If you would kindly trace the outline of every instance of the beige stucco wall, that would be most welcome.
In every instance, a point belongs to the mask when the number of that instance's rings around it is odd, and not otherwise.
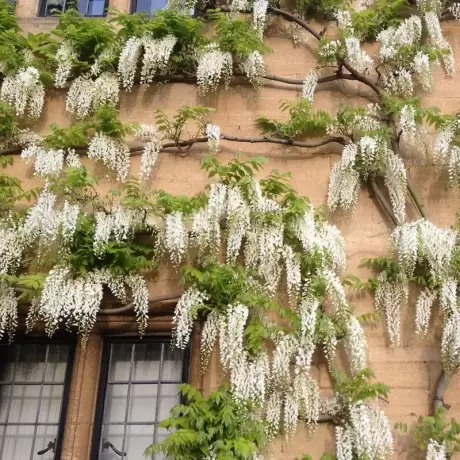
[[[434,387],[441,370],[439,314],[436,314],[434,332],[423,338],[415,336],[413,324],[414,312],[411,306],[403,314],[402,347],[394,349],[388,348],[384,328],[381,324],[367,329],[370,367],[374,369],[377,377],[392,387],[388,403],[382,405],[392,422],[402,421],[412,424],[418,415],[430,413]],[[279,108],[279,100],[299,98],[300,91],[281,84],[268,85],[257,91],[248,86],[233,86],[226,92],[222,91],[204,98],[198,97],[195,85],[167,84],[135,89],[129,94],[122,94],[119,113],[123,121],[154,122],[154,111],[160,107],[170,114],[183,105],[207,105],[216,109],[212,122],[219,124],[223,133],[244,136],[259,134],[254,124],[255,117],[260,114],[272,117],[284,117]],[[330,167],[338,158],[331,148],[308,151],[274,145],[234,144],[222,141],[218,160],[225,162],[231,159],[236,152],[241,151],[248,155],[265,155],[270,161],[261,175],[265,175],[272,169],[292,172],[292,182],[298,192],[309,197],[315,206],[325,203]],[[359,266],[361,258],[385,255],[392,225],[381,212],[370,192],[363,186],[354,215],[348,216],[330,216],[345,236],[348,258],[348,272],[366,279],[371,273]],[[151,189],[163,189],[173,193],[193,194],[200,191],[207,182],[206,174],[200,170],[200,160],[207,152],[206,144],[192,147],[188,156],[182,158],[172,153],[161,154],[150,184]],[[294,47],[278,20],[268,29],[266,43],[274,51],[265,57],[269,73],[296,78],[303,78],[316,64],[313,48],[316,43],[307,36],[302,46]],[[439,226],[451,226],[459,209],[458,197],[449,191],[441,180],[436,179],[434,168],[419,158],[409,157],[407,161],[409,175],[426,203],[431,219]],[[317,432],[311,437],[306,429],[301,429],[291,441],[279,440],[270,452],[273,459],[293,460],[303,452],[312,454],[316,460],[324,450],[333,450],[330,426],[320,426]],[[315,100],[315,107],[334,112],[340,102],[364,104],[372,100],[368,91],[360,85],[346,81],[333,83],[320,87]],[[440,72],[436,79],[436,91],[423,99],[426,105],[436,106],[446,113],[453,113],[460,108],[459,77],[448,80]],[[44,132],[51,122],[63,126],[71,123],[71,117],[65,111],[65,95],[57,91],[49,93],[43,117],[38,124]],[[35,0],[18,1],[18,12],[23,27],[30,32],[50,28],[56,23],[54,19],[34,18],[37,7]],[[159,294],[177,291],[177,275],[169,268],[152,286],[152,293]],[[451,405],[450,415],[460,418],[460,377],[453,377],[445,401]],[[407,437],[397,436],[395,459],[417,458]],[[444,28],[460,63],[460,25],[445,23]],[[32,177],[31,169],[17,158],[13,170],[31,186],[39,181]],[[372,298],[368,295],[350,297],[358,313],[372,311]],[[220,375],[214,363],[202,382],[206,390],[217,387]],[[326,395],[331,393],[330,385],[324,365],[317,364],[317,372],[322,392]],[[93,366],[99,355],[86,353],[89,363],[78,365],[81,373],[89,372],[93,380],[98,368]],[[63,455],[66,460],[87,460],[85,450],[68,448]],[[408,202],[409,218],[415,218],[413,207]],[[127,9],[128,5],[118,1],[117,8]],[[138,170],[138,159],[133,159],[133,169]],[[72,443],[88,443],[83,438]],[[75,388],[85,388],[81,381]],[[88,424],[88,419],[80,423]]]

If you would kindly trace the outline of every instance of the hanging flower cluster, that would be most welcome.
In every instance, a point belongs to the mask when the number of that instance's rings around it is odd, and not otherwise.
[[[250,82],[256,87],[261,85],[266,72],[265,62],[263,56],[260,52],[256,50],[251,53],[243,62],[241,66],[244,73],[247,77]]]
[[[95,323],[97,314],[100,308],[103,296],[103,289],[105,285],[122,301],[126,302],[125,284],[132,290],[133,305],[139,324],[139,330],[142,334],[147,326],[148,314],[148,289],[146,281],[138,275],[130,275],[125,278],[116,277],[106,270],[98,270],[77,278],[73,278],[69,267],[63,266],[52,269],[46,278],[41,295],[33,312],[35,319],[44,320],[47,333],[51,336],[63,322],[67,328],[75,327],[82,336],[82,340],[85,344]],[[33,324],[33,318],[29,323]]]
[[[125,180],[129,173],[130,167],[130,149],[123,141],[117,138],[113,138],[103,133],[96,133],[94,137],[91,140],[88,147],[88,157],[94,159],[100,160],[103,164],[117,173],[117,179],[121,181]]]
[[[446,448],[444,444],[441,444],[431,439],[427,446],[427,449],[426,460],[447,460],[447,455]]]
[[[21,69],[13,75],[9,75],[5,77],[1,86],[0,93],[1,99],[12,105],[15,109],[18,116],[23,116],[27,110],[30,117],[36,119],[41,115],[43,109],[45,96],[45,89],[43,84],[40,80],[40,73],[36,68],[31,67]]]
[[[405,221],[405,199],[407,184],[406,170],[403,161],[388,148],[385,140],[378,136],[364,136],[356,143],[348,144],[344,149],[340,161],[334,165],[331,171],[328,195],[328,206],[333,210],[340,207],[345,210],[353,210],[356,204],[361,179],[367,181],[369,177],[378,176],[383,177],[388,190],[396,219],[401,223]]]
[[[230,83],[230,79],[233,74],[233,59],[231,53],[221,51],[216,43],[211,43],[205,47],[198,61],[197,76],[197,81],[200,90],[203,94],[209,91],[216,91],[218,86],[222,79],[227,87]]]
[[[350,408],[350,422],[343,427],[336,427],[337,460],[348,460],[352,458],[356,455],[359,458],[368,458],[378,460],[384,460],[392,456],[393,452],[393,438],[389,421],[380,409],[358,403]]]
[[[378,54],[379,59],[382,65],[383,75],[383,82],[387,90],[404,97],[411,97],[414,92],[413,76],[425,91],[430,90],[432,85],[432,64],[437,64],[437,60],[432,60],[426,46],[421,49],[423,43],[422,34],[423,23],[421,18],[417,16],[412,16],[400,24],[397,28],[391,27],[379,33],[377,39],[380,43]],[[443,35],[437,15],[433,10],[424,14],[423,19],[428,32],[428,45],[439,51],[447,74],[453,74],[455,67],[451,47]]]
[[[80,76],[73,80],[68,90],[66,102],[66,109],[71,113],[75,114],[77,118],[83,118],[89,115],[102,105],[109,104],[116,105],[119,100],[119,84],[117,75],[110,72],[104,72],[93,80],[89,74]]]
[[[160,134],[154,125],[141,124],[134,134],[135,137],[145,143],[144,149],[141,158],[140,172],[139,175],[141,179],[145,181],[149,178],[156,163],[162,147]]]
[[[61,43],[58,49],[55,56],[55,60],[57,64],[57,68],[55,73],[54,82],[56,88],[65,88],[70,77],[74,64],[74,62],[77,58],[74,48],[71,42],[66,40]]]
[[[390,339],[391,345],[400,345],[400,310],[403,304],[407,302],[407,291],[408,283],[422,268],[426,271],[423,276],[429,277],[429,285],[422,288],[417,301],[415,319],[416,332],[423,335],[427,333],[434,304],[438,301],[444,313],[444,323],[441,348],[445,372],[450,375],[456,370],[460,363],[460,342],[458,338],[460,323],[460,313],[458,309],[457,286],[456,274],[452,264],[458,253],[458,237],[457,232],[451,229],[442,229],[437,227],[429,221],[423,219],[405,224],[396,228],[390,237],[391,247],[397,257],[399,273],[391,273],[384,271],[379,275],[375,299],[375,307],[385,318]]]
[[[460,149],[457,145],[456,139],[460,127],[458,119],[456,118],[443,122],[443,125],[437,134],[435,144],[432,152],[433,160],[438,169],[442,168],[446,170],[448,175],[450,185],[453,187],[460,187]]]

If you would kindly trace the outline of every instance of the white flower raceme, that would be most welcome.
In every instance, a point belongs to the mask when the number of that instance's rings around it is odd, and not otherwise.
[[[183,213],[181,212],[174,212],[166,215],[163,241],[164,247],[168,253],[173,266],[178,267],[185,257],[188,247],[188,233],[185,225]]]
[[[133,301],[133,306],[137,319],[139,327],[139,334],[144,334],[148,324],[149,300],[149,291],[147,281],[141,276],[137,274],[131,274],[125,278],[125,282],[131,290]]]
[[[250,225],[250,210],[249,206],[244,199],[239,188],[235,187],[236,188],[229,188],[227,192],[227,256],[227,262],[234,263],[239,255],[245,234]]]
[[[217,125],[211,124],[207,124],[206,129],[206,135],[208,139],[208,144],[209,150],[211,154],[215,154],[217,153],[219,149],[220,139],[221,134],[220,131],[220,127]]]
[[[4,280],[0,280],[0,339],[4,337],[5,333],[9,336],[10,341],[12,341],[18,324],[18,301],[14,289],[10,286]]]
[[[454,311],[457,307],[457,291],[458,285],[457,281],[453,278],[448,278],[443,282],[439,291],[439,301],[441,306],[447,314],[449,314]]]
[[[89,115],[93,107],[93,102],[95,95],[95,89],[94,81],[87,75],[82,75],[73,80],[67,93],[66,106],[66,110],[76,115],[77,118],[83,118]]]
[[[255,86],[260,86],[266,71],[264,59],[262,55],[259,51],[253,51],[243,62],[241,66],[244,73],[247,77],[250,82]]]
[[[383,78],[383,83],[386,89],[387,90],[395,94],[401,95],[402,97],[409,98],[413,95],[414,90],[414,86],[413,82],[412,75],[408,70],[400,66],[398,69],[390,73],[389,77],[385,76]]]
[[[367,367],[367,356],[366,358],[367,342],[364,332],[359,322],[355,316],[351,316],[349,321],[347,333],[345,340],[345,348],[352,373],[357,373]]]
[[[365,73],[372,67],[373,63],[372,59],[361,47],[359,39],[355,37],[346,37],[345,40],[345,44],[346,58],[349,64],[357,71],[361,73]]]
[[[57,88],[65,88],[67,84],[69,78],[71,74],[74,62],[77,58],[73,45],[69,41],[65,40],[61,44],[58,49],[55,56],[55,60],[57,64],[57,68],[55,74],[54,83]]]
[[[433,81],[433,78],[430,65],[430,61],[429,56],[421,51],[419,51],[416,55],[414,59],[414,71],[417,79],[424,90],[427,91],[431,90]]]
[[[313,103],[314,98],[314,94],[316,89],[318,78],[317,74],[314,72],[310,72],[306,77],[303,83],[302,90],[302,98],[306,99],[310,102]]]
[[[415,118],[415,107],[408,105],[406,105],[401,108],[399,123],[401,131],[401,139],[408,143],[412,145],[416,143],[417,129],[417,124]]]
[[[299,293],[301,288],[302,280],[301,270],[300,263],[296,258],[292,249],[291,245],[285,245],[283,248],[283,254],[285,265],[286,278],[287,288],[288,294],[291,299],[296,297]]]
[[[382,272],[377,279],[378,283],[375,295],[375,310],[384,317],[391,347],[392,346],[400,346],[400,310],[407,300],[408,295],[407,288],[401,281],[393,280],[389,280],[386,272]]]
[[[428,33],[430,44],[439,50],[443,50],[442,59],[445,70],[448,75],[453,75],[455,72],[455,64],[453,56],[453,51],[451,46],[445,38],[442,31],[438,16],[435,12],[430,11],[425,14],[424,18]]]
[[[358,194],[360,183],[359,173],[355,169],[355,163],[358,152],[358,147],[354,144],[349,144],[343,149],[341,160],[333,165],[330,175],[328,194],[328,206],[333,211],[339,207],[348,211],[354,209]]]
[[[181,349],[185,349],[189,341],[195,316],[193,309],[202,305],[205,300],[207,300],[207,295],[193,287],[191,287],[184,292],[178,302],[175,310],[173,322],[174,326],[174,345]]]
[[[441,344],[441,348],[443,363],[443,367],[447,375],[450,376],[457,370],[460,364],[460,311],[456,308],[445,318],[442,335]]]
[[[460,4],[458,3],[452,3],[448,8],[448,9],[457,21],[459,21],[460,19]]]
[[[353,460],[353,444],[352,431],[348,429],[338,425],[335,429],[336,447],[336,454],[337,460]]]
[[[88,147],[88,157],[90,158],[99,160],[106,166],[117,173],[117,180],[122,181],[128,176],[130,168],[130,151],[127,145],[120,139],[110,137],[102,133],[96,133],[94,137],[91,140]]]
[[[399,263],[408,277],[412,275],[417,262],[427,261],[431,276],[436,280],[443,280],[449,269],[457,236],[456,231],[449,229],[442,229],[437,227],[429,221],[421,218],[420,220],[403,225],[396,228],[390,237],[391,244],[398,256]]]
[[[33,156],[35,159],[34,167],[35,171],[35,175],[43,177],[56,176],[60,174],[63,168],[64,164],[65,151],[61,149],[56,150],[52,149],[48,150],[46,148],[36,145],[31,145],[22,150],[21,154],[21,158],[25,159],[27,163]]]
[[[113,105],[117,105],[119,100],[119,82],[118,78],[116,74],[112,72],[102,72],[94,81],[94,91],[92,105],[93,110],[96,109],[102,105],[108,104]]]
[[[260,37],[262,38],[264,32],[266,20],[266,16],[268,7],[268,0],[255,0],[253,4],[253,23],[254,27],[258,32]]]
[[[437,298],[437,293],[430,290],[426,288],[420,294],[416,304],[416,316],[415,320],[416,328],[416,333],[425,335],[427,334],[430,320],[432,307]]]
[[[379,460],[385,460],[392,457],[393,451],[393,438],[389,421],[380,409],[370,407],[359,403],[351,407],[350,412],[350,424],[345,429],[350,431],[350,436],[352,440],[353,450],[354,454],[358,457]]]
[[[420,18],[415,15],[403,21],[396,29],[394,27],[390,27],[380,32],[377,37],[377,41],[380,42],[380,47],[378,53],[380,60],[384,62],[394,58],[397,54],[400,48],[404,46],[417,44],[421,40],[422,34],[422,23]]]
[[[106,68],[106,64],[115,60],[117,56],[114,47],[109,45],[103,49],[101,53],[96,57],[91,67],[90,72],[92,76],[97,76]]]
[[[351,33],[353,33],[352,22],[351,11],[339,9],[335,11],[334,15],[337,22],[338,27],[341,29],[347,30]]]
[[[154,125],[141,124],[138,130],[134,133],[135,137],[145,142],[146,142],[141,158],[140,173],[139,173],[141,180],[147,180],[150,176],[155,165],[162,147],[161,140],[161,136]]]
[[[122,206],[118,206],[114,212],[110,214],[106,214],[105,212],[97,212],[95,215],[96,225],[93,243],[96,254],[101,255],[105,252],[107,244],[110,238],[114,238],[117,241],[123,241],[129,238],[133,233],[136,225],[140,223],[140,216],[138,212],[126,208]]]
[[[212,43],[206,46],[198,60],[197,77],[197,81],[201,92],[205,93],[210,90],[215,91],[222,78],[224,81],[227,87],[233,72],[233,61],[231,53],[220,51],[218,46],[216,43]]]
[[[34,67],[27,67],[19,70],[16,74],[6,76],[3,81],[0,92],[1,99],[12,105],[15,109],[18,116],[23,116],[27,109],[30,117],[35,119],[41,115],[44,106],[45,92],[44,86],[40,80],[40,72]]]
[[[377,0],[358,0],[357,4],[356,5],[356,10],[358,11],[362,11],[367,9],[372,6],[375,2]],[[337,460],[341,460],[343,459],[339,459]]]
[[[215,311],[211,311],[207,316],[202,330],[201,337],[201,347],[200,345],[201,361],[204,369],[208,363],[212,353],[214,345],[217,339],[219,331],[219,314]]]
[[[23,254],[24,245],[19,232],[17,226],[6,220],[2,220],[0,223],[0,274],[4,275],[7,274],[13,274],[21,261]]]
[[[448,459],[445,445],[433,440],[431,438],[427,446],[426,459],[427,460],[446,460]]]
[[[407,175],[405,166],[403,160],[392,151],[388,149],[385,149],[386,156],[384,164],[384,169],[383,173],[384,177],[384,182],[388,190],[395,218],[399,224],[403,223],[405,221],[406,213],[406,208],[405,201],[407,186]]]
[[[151,83],[158,72],[163,72],[166,68],[174,47],[177,42],[177,38],[172,35],[168,35],[160,39],[155,39],[149,36],[144,36],[142,39],[142,44],[144,49],[144,53],[142,58],[141,79],[141,84],[147,84]]]
[[[124,45],[119,58],[118,71],[123,88],[125,88],[130,91],[134,83],[134,79],[136,74],[138,62],[142,49],[142,39],[135,37],[130,37]]]

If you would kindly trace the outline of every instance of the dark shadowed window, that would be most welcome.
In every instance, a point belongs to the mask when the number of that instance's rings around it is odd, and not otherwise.
[[[155,441],[160,441],[168,434],[157,426],[159,422],[168,417],[170,409],[180,401],[179,387],[186,379],[188,364],[187,352],[171,349],[170,339],[150,339],[145,337],[140,340],[106,340],[101,373],[101,378],[95,436],[93,447],[92,460],[133,460],[144,459],[143,454],[146,447]],[[151,459],[158,460],[167,458],[160,454],[155,454]]]
[[[35,343],[32,339],[26,343],[20,343],[9,345],[0,344],[0,460],[59,460],[64,418],[69,386],[71,362],[73,348],[70,344],[53,341]]]

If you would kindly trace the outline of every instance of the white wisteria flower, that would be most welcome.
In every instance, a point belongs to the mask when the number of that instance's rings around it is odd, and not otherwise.
[[[206,46],[198,60],[197,77],[197,81],[201,92],[204,93],[217,90],[219,84],[222,79],[227,87],[233,74],[233,59],[231,53],[221,51],[216,43],[212,43]]]
[[[446,460],[448,459],[446,450],[446,446],[442,443],[438,443],[438,442],[433,440],[431,438],[427,446],[426,456],[426,460]]]
[[[57,88],[65,88],[73,68],[74,62],[77,58],[73,45],[70,41],[65,40],[61,44],[58,49],[56,53],[55,58],[57,64],[57,68],[55,74],[54,83]]]
[[[264,77],[266,72],[266,68],[263,56],[260,52],[256,50],[251,53],[243,62],[241,66],[244,73],[250,82],[255,86],[261,86]]]
[[[306,77],[303,83],[302,90],[302,97],[312,103],[313,103],[314,97],[315,92],[318,80],[318,76],[317,76],[316,72],[310,72]]]
[[[101,133],[96,133],[94,137],[91,140],[88,147],[88,157],[90,158],[99,160],[106,166],[117,173],[117,179],[121,181],[125,180],[129,173],[130,169],[130,149],[122,140],[110,137],[108,135]]]
[[[170,59],[173,49],[177,42],[177,38],[172,35],[168,35],[160,39],[155,39],[149,36],[144,36],[142,39],[142,43],[144,50],[142,61],[141,74],[140,78],[142,84],[147,84],[151,83],[158,72],[163,72],[166,68]]]
[[[267,11],[268,7],[268,0],[255,0],[253,4],[253,23],[254,27],[258,32],[260,37],[262,38],[264,32],[266,20]]]
[[[124,45],[119,58],[118,71],[123,88],[126,88],[129,92],[133,85],[139,59],[142,49],[142,39],[135,37],[130,37]]]
[[[13,75],[9,75],[4,78],[0,91],[0,95],[1,99],[9,103],[14,107],[18,116],[23,116],[27,110],[30,117],[34,119],[38,118],[41,114],[43,109],[45,97],[45,89],[43,84],[40,80],[40,72],[34,67],[22,68]]]
[[[220,140],[221,134],[220,128],[218,125],[212,124],[207,124],[206,127],[206,136],[208,139],[208,144],[210,154],[214,154],[218,153],[219,149]]]

